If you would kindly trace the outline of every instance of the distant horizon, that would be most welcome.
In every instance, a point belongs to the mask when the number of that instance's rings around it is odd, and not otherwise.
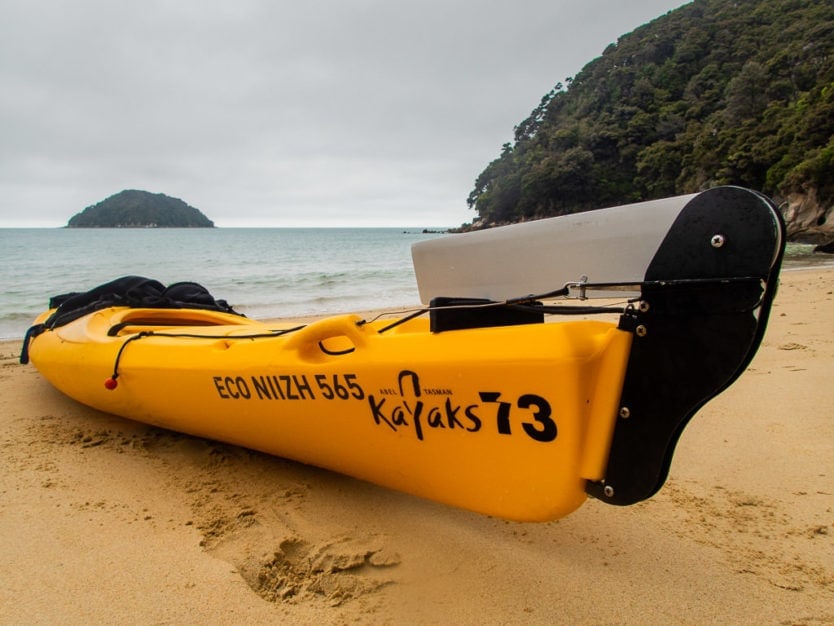
[[[7,230],[52,229],[83,230],[201,230],[224,229],[410,229],[444,231],[461,226],[459,225],[375,225],[306,225],[302,224],[294,225],[215,225],[211,227],[194,227],[140,226],[114,227],[70,227],[66,225],[8,225],[0,224],[0,229]]]

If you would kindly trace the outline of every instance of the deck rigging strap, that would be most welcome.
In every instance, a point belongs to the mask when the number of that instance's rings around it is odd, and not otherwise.
[[[124,352],[128,344],[146,337],[156,337],[202,339],[245,340],[279,337],[303,329],[307,325],[301,325],[287,329],[275,330],[263,333],[254,333],[243,335],[219,335],[188,333],[179,333],[161,332],[150,330],[137,333],[126,338],[119,348],[114,363],[113,372],[109,378],[105,380],[104,384],[107,389],[112,390],[116,388],[119,375],[119,365]],[[115,326],[125,327],[119,324]]]
[[[630,289],[649,290],[663,290],[684,292],[724,287],[730,288],[759,287],[764,279],[756,276],[733,276],[714,278],[695,278],[664,280],[648,280],[636,282],[607,282],[591,283],[584,279],[567,283],[561,288],[545,293],[527,295],[500,301],[475,298],[434,298],[428,307],[419,308],[376,331],[382,334],[428,312],[432,317],[431,332],[542,322],[542,315],[577,315],[624,314],[627,306],[611,305],[593,306],[542,304],[542,300],[561,297],[571,297],[572,290],[579,292],[575,299],[586,300],[586,291],[625,291]],[[715,302],[715,312],[723,311],[729,302],[737,310],[737,301],[729,299],[725,302]],[[753,310],[761,306],[761,300],[751,304],[746,304],[741,312]],[[641,300],[641,296],[628,301],[633,302]],[[496,310],[504,313],[496,315]]]

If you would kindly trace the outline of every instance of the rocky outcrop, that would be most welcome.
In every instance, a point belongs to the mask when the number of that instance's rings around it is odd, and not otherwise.
[[[816,189],[812,188],[799,192],[790,193],[780,206],[781,211],[786,223],[788,240],[817,244],[824,244],[834,241],[834,207],[830,204],[823,204],[818,201]]]

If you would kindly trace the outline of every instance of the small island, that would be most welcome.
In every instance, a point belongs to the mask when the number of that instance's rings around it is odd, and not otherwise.
[[[215,224],[200,211],[181,200],[161,193],[154,193],[138,190],[124,190],[94,205],[88,207],[71,218],[67,224],[67,228],[212,228]]]

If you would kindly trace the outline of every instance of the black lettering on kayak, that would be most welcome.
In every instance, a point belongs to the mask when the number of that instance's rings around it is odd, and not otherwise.
[[[288,375],[280,375],[278,379],[282,388],[284,398],[290,400],[298,400],[299,396],[293,392],[292,387],[292,377]]]
[[[432,407],[429,411],[427,419],[429,426],[433,428],[445,428],[446,426],[443,421],[443,415],[441,411],[438,407]]]
[[[373,394],[368,396],[369,405],[374,422],[378,425],[386,425],[395,432],[403,428],[411,427],[418,441],[423,441],[426,436],[426,428],[434,430],[458,430],[471,433],[478,432],[482,426],[482,420],[476,411],[480,405],[474,404],[464,406],[454,403],[451,390],[439,387],[427,391],[421,386],[418,374],[410,370],[401,370],[397,378],[397,389],[379,387],[379,394],[386,397],[379,399]],[[422,400],[423,393],[429,396],[448,396],[443,398],[442,403],[436,404]],[[392,397],[399,395],[399,400]]]
[[[418,440],[422,441],[424,437],[423,436],[423,430],[421,421],[421,417],[424,406],[423,402],[418,400],[415,405],[413,413],[415,432]],[[416,380],[416,373],[415,375],[415,382]],[[404,405],[408,408],[407,404]]]
[[[556,424],[551,417],[551,408],[549,403],[543,397],[533,394],[525,394],[520,397],[518,401],[518,407],[523,409],[534,408],[533,418],[536,423],[522,422],[522,426],[527,435],[536,441],[547,442],[554,440],[557,435],[557,428]]]
[[[522,421],[521,426],[525,433],[531,438],[537,441],[544,442],[553,441],[557,435],[557,426],[552,417],[552,410],[548,400],[536,394],[523,394],[518,399],[516,406],[521,409],[534,409],[533,422]],[[499,434],[512,435],[511,418],[512,403],[500,401],[501,393],[497,392],[480,392],[479,396],[484,403],[494,403],[498,405],[496,413],[496,429]]]
[[[498,402],[501,396],[501,392],[478,392],[482,402],[493,403],[497,403],[498,407],[496,415],[496,427],[499,434],[507,435],[511,435],[510,418],[510,414],[511,404],[507,402]]]
[[[398,406],[394,408],[391,414],[391,421],[395,427],[404,426],[410,425],[406,418],[406,407]],[[410,409],[407,413],[411,414]]]
[[[369,394],[368,399],[373,419],[377,425],[384,423],[394,431],[396,432],[397,428],[382,411],[383,407],[387,400],[384,398],[377,402],[373,394]]]
[[[289,374],[287,375],[251,375],[247,378],[232,375],[211,377],[215,390],[221,399],[295,400],[315,400],[320,398],[328,400],[364,400],[366,396],[356,374]],[[398,395],[396,390],[387,390],[392,395]]]
[[[218,395],[223,399],[251,399],[251,391],[245,379],[241,376],[234,377],[228,376],[222,377],[216,375],[213,379]]]
[[[344,377],[349,392],[352,397],[358,400],[363,400],[365,393],[362,387],[357,381],[357,376],[354,374],[345,374]]]
[[[404,379],[410,379],[414,396],[419,398],[421,394],[421,390],[418,376],[415,372],[408,370],[402,370],[398,376],[398,380],[400,395],[404,397],[406,396],[403,386]]]
[[[266,399],[271,400],[273,397],[268,386],[268,379],[262,376],[258,377],[252,376],[251,379],[256,393],[259,399]]]
[[[457,427],[463,428],[463,424],[457,419],[457,414],[461,408],[460,406],[453,406],[450,398],[446,398],[445,405],[445,414],[447,422],[449,428],[453,429]]]
[[[267,377],[268,384],[270,389],[272,393],[272,398],[277,399],[286,399],[281,389],[280,383],[279,383],[274,375]]]
[[[307,399],[314,400],[315,396],[306,376],[306,375],[297,376],[293,374],[292,379],[294,384],[299,393],[301,399]]]
[[[377,425],[385,424],[395,432],[399,429],[410,426],[408,417],[410,417],[413,421],[416,436],[418,440],[423,440],[423,432],[421,418],[423,412],[424,406],[423,402],[418,400],[413,406],[407,402],[400,404],[394,406],[387,414],[383,409],[387,402],[387,398],[383,398],[378,401],[373,394],[369,394],[368,399],[372,417]]]
[[[223,378],[220,376],[214,376],[213,379],[214,384],[219,396],[223,399],[230,399],[230,397],[227,393],[225,388],[223,384]]]
[[[480,430],[482,423],[480,417],[475,413],[475,409],[478,408],[478,405],[470,405],[465,408],[465,414],[467,418],[472,422],[471,427],[468,427],[466,430],[470,432],[476,432]]]
[[[315,399],[315,396],[305,376],[253,376],[250,379],[257,398],[263,400],[294,400]],[[245,392],[249,394],[248,387]],[[227,394],[231,392],[226,390]]]
[[[479,403],[465,405],[455,404],[451,391],[441,402],[439,398],[424,400],[420,395],[431,396],[446,395],[438,392],[447,391],[444,387],[422,388],[417,372],[402,369],[397,376],[397,390],[379,386],[380,394],[386,396],[378,400],[373,394],[368,396],[372,418],[377,425],[385,424],[395,432],[411,426],[418,441],[424,441],[428,429],[434,431],[455,430],[473,433],[482,431],[485,415],[494,415],[495,433],[511,436],[514,429],[533,440],[546,443],[556,439],[558,430],[549,401],[538,394],[522,394],[513,402],[505,399],[500,391],[478,391]]]
[[[237,376],[235,379],[235,383],[238,389],[240,396],[246,399],[251,399],[251,392],[247,383],[242,376]]]

